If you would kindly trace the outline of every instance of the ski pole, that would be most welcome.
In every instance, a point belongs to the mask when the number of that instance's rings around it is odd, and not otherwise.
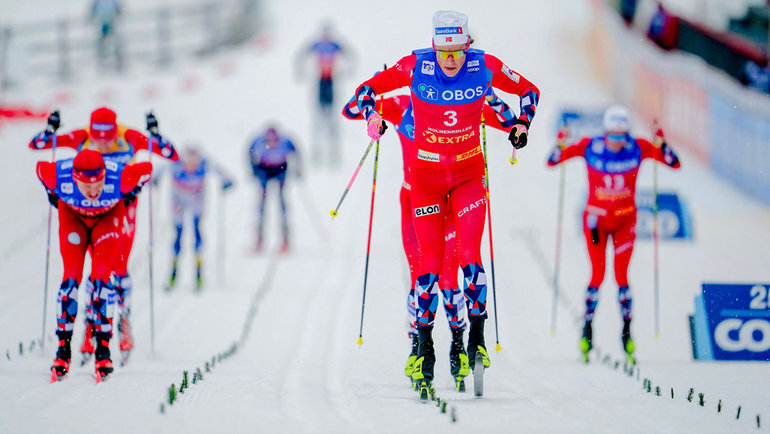
[[[658,221],[658,206],[657,202],[658,194],[658,164],[654,162],[653,169],[653,239],[654,261],[654,305],[655,339],[659,339],[660,335],[659,306],[659,244]],[[657,119],[653,120],[653,129],[657,132],[659,128]],[[654,139],[656,145],[661,145],[662,141],[659,136]]]
[[[225,191],[221,189],[218,196],[217,217],[217,275],[220,285],[223,285],[224,281],[224,267],[225,245],[224,223],[225,219],[224,199]]]
[[[369,224],[366,255],[364,280],[363,285],[363,290],[359,336],[357,342],[360,347],[363,344],[362,335],[363,322],[367,282],[370,252],[373,216],[375,193],[378,160],[379,144],[379,140],[377,140],[377,145],[375,149],[374,172],[373,177]]]
[[[373,176],[369,223],[365,265],[365,271],[363,285],[363,289],[361,313],[359,332],[359,336],[357,342],[359,347],[363,344],[362,335],[365,302],[370,252],[374,205],[378,162],[378,157],[380,141],[378,138],[376,144]],[[380,110],[380,115],[382,115],[382,104]],[[356,171],[357,174],[358,169]]]
[[[368,145],[357,167],[354,172],[337,205],[335,209],[331,210],[330,214],[332,218],[336,217],[338,215],[338,211],[341,205],[349,191],[359,172],[374,143],[377,142],[379,148],[379,140],[371,140]]]
[[[489,233],[490,255],[492,291],[493,295],[493,305],[495,321],[496,349],[497,352],[501,351],[502,347],[500,346],[499,339],[498,318],[496,302],[497,298],[496,293],[494,261],[493,244],[492,227],[490,198],[489,177],[487,158],[485,122],[484,115],[481,119],[482,136],[485,176],[485,184],[487,205]],[[514,153],[510,160],[512,165],[515,161],[515,148]]]
[[[149,264],[149,281],[150,303],[150,322],[151,344],[151,352],[155,356],[154,310],[154,296],[153,273],[153,236],[152,187],[151,181],[148,186],[149,207],[149,244],[148,248]],[[151,134],[148,138],[149,162],[151,163],[153,148],[153,140],[156,140],[158,135],[158,122],[151,110],[146,116],[147,131]]]
[[[560,167],[560,175],[558,201],[557,217],[556,243],[554,264],[553,283],[553,293],[551,319],[551,335],[556,336],[557,305],[559,288],[560,257],[561,249],[562,228],[564,203],[565,177],[565,167],[563,163]],[[565,142],[568,134],[566,128],[559,132],[557,139],[557,145],[563,150],[565,146]]]
[[[42,323],[41,340],[41,351],[44,351],[47,310],[47,295],[49,271],[50,254],[51,234],[52,210],[54,205],[49,205],[48,213],[47,228],[46,256],[45,265],[44,289]],[[56,131],[59,127],[60,119],[59,111],[56,110],[51,113],[46,130],[52,134],[52,151],[51,162],[54,163],[56,162],[55,154],[57,141]],[[54,118],[55,125],[52,124],[51,119]]]

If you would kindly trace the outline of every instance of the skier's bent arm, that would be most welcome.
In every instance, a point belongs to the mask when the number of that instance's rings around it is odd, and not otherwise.
[[[591,138],[584,138],[575,144],[563,148],[557,145],[553,150],[549,158],[547,163],[549,167],[555,166],[572,158],[580,157],[584,157],[586,148],[591,141]]]

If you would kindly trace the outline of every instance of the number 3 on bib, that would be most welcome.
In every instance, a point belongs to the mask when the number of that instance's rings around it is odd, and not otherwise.
[[[446,126],[447,126],[451,127],[457,124],[457,112],[455,111],[447,111],[443,114],[449,119],[443,122]]]

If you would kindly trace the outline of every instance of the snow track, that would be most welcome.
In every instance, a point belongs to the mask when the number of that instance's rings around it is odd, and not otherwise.
[[[52,235],[45,352],[27,350],[30,341],[39,339],[47,202],[34,173],[35,161],[50,159],[50,153],[29,151],[25,146],[40,124],[4,124],[0,137],[4,145],[0,169],[3,200],[16,208],[0,215],[0,433],[163,432],[326,432],[557,433],[690,433],[757,432],[754,415],[770,416],[765,393],[770,387],[764,363],[693,363],[686,319],[701,281],[770,281],[763,255],[770,240],[766,208],[747,198],[683,155],[682,171],[660,171],[660,188],[678,188],[691,207],[696,225],[693,243],[661,243],[661,339],[652,339],[651,242],[637,241],[629,275],[634,291],[634,326],[640,375],[629,376],[611,364],[622,355],[616,289],[609,274],[602,287],[593,333],[601,353],[591,365],[579,364],[577,345],[588,268],[579,220],[586,173],[575,164],[567,167],[557,335],[551,336],[552,271],[558,173],[543,168],[554,139],[551,129],[560,107],[601,107],[612,98],[594,78],[583,37],[590,24],[588,1],[420,2],[396,1],[376,6],[377,22],[368,19],[372,6],[366,2],[321,0],[297,5],[290,2],[267,4],[273,25],[268,48],[247,46],[153,76],[110,77],[114,106],[121,120],[135,127],[151,105],[160,120],[161,131],[180,145],[192,137],[235,176],[237,183],[225,199],[226,276],[215,275],[217,212],[211,207],[204,221],[204,289],[194,291],[190,253],[181,255],[178,287],[164,292],[172,238],[165,179],[154,193],[155,353],[150,348],[147,197],[140,197],[139,218],[130,269],[134,282],[132,321],[136,347],[129,362],[106,383],[94,386],[93,362],[81,368],[77,351],[82,339],[82,316],[77,317],[72,374],[60,384],[48,385],[48,369],[53,358],[55,296],[62,275],[55,224]],[[249,135],[271,120],[290,131],[307,156],[313,143],[310,108],[305,106],[314,84],[289,80],[296,50],[324,16],[331,16],[358,56],[357,70],[339,82],[340,97],[346,99],[356,83],[426,42],[431,14],[438,8],[455,8],[466,12],[479,47],[487,49],[540,86],[543,96],[528,145],[513,168],[507,162],[511,150],[503,133],[488,130],[489,166],[495,227],[496,289],[501,353],[491,352],[492,367],[485,374],[485,396],[477,400],[472,392],[456,393],[448,365],[449,334],[444,314],[439,311],[434,332],[437,360],[434,387],[456,417],[455,423],[432,403],[421,405],[402,371],[410,346],[405,324],[408,278],[401,245],[398,194],[402,178],[401,151],[392,130],[383,137],[380,150],[374,222],[362,346],[357,346],[373,158],[371,154],[333,224],[327,213],[337,202],[366,144],[362,123],[340,121],[343,155],[335,168],[306,165],[302,181],[290,177],[287,189],[293,248],[288,255],[276,255],[277,205],[268,204],[268,241],[265,254],[251,254],[256,192],[243,160]],[[60,106],[67,129],[79,127],[100,101],[89,82],[60,86],[37,82],[22,91],[10,91],[7,98],[41,105],[62,90],[78,96]],[[238,350],[215,366],[161,413],[171,385],[235,344]],[[197,74],[201,86],[184,95],[172,90],[188,74]],[[704,408],[685,399],[690,386],[707,395]],[[165,98],[146,101],[136,89],[156,86]],[[661,398],[641,390],[645,377],[664,389]],[[485,325],[488,348],[495,348],[494,317]],[[219,77],[214,70],[222,61],[235,66],[231,75]],[[650,167],[642,166],[640,188],[651,182]],[[744,417],[735,421],[736,406],[743,405]],[[484,237],[481,254],[488,259],[488,240]],[[18,341],[24,341],[25,355],[18,356]],[[218,203],[212,186],[209,205]]]

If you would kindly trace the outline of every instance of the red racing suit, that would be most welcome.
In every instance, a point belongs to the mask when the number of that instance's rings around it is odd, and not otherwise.
[[[99,198],[94,201],[87,200],[79,191],[72,177],[72,159],[55,162],[37,162],[37,175],[54,201],[59,211],[59,241],[64,270],[62,282],[57,299],[58,307],[57,323],[59,331],[72,331],[77,310],[77,290],[80,284],[86,250],[91,250],[92,264],[91,280],[94,286],[92,300],[95,318],[94,323],[97,332],[112,332],[112,308],[114,301],[114,289],[110,283],[110,276],[113,271],[119,249],[121,223],[127,213],[123,196],[148,181],[152,171],[151,163],[139,163],[127,166],[111,161],[105,161],[106,172],[105,185]]]
[[[611,235],[614,248],[614,272],[616,281],[619,287],[619,299],[624,319],[630,319],[631,299],[627,274],[635,239],[636,210],[635,197],[636,180],[641,163],[644,159],[652,159],[663,163],[673,168],[680,168],[680,163],[676,154],[664,143],[657,147],[647,140],[626,135],[626,144],[617,153],[607,148],[605,136],[582,138],[576,143],[563,149],[556,147],[548,160],[548,166],[554,166],[572,158],[581,157],[585,159],[588,173],[588,197],[583,217],[583,230],[592,267],[592,273],[586,300],[586,320],[591,321],[598,299],[598,289],[605,276],[607,240]]]
[[[434,49],[423,49],[401,59],[392,67],[376,75],[359,86],[356,92],[357,106],[366,117],[374,109],[376,95],[408,86],[413,107],[415,149],[408,157],[411,180],[410,206],[421,255],[415,286],[418,301],[417,326],[429,326],[433,323],[438,302],[436,296],[444,260],[447,218],[454,220],[459,258],[464,277],[463,287],[470,316],[486,317],[486,279],[480,255],[480,244],[486,217],[485,187],[483,183],[484,161],[481,151],[479,129],[486,94],[490,87],[519,95],[521,108],[519,119],[528,125],[534,116],[539,96],[538,88],[495,57],[475,49],[467,50],[462,66],[454,77],[447,76],[438,66]]]
[[[400,141],[403,155],[404,182],[400,193],[402,240],[410,272],[410,288],[407,301],[410,335],[416,335],[415,320],[416,316],[415,295],[415,287],[420,257],[420,253],[413,222],[411,202],[411,169],[409,165],[415,151],[414,136],[414,120],[410,97],[405,94],[391,97],[377,99],[376,110],[381,113],[383,118],[394,125]],[[456,235],[451,213],[447,213],[444,257],[438,285],[442,295],[448,322],[451,328],[464,328],[465,322],[461,312],[464,305],[464,295],[459,289],[457,281],[457,271],[460,264],[456,251]],[[490,88],[486,100],[487,104],[483,106],[484,116],[492,127],[509,132],[513,123],[513,116],[509,106],[493,93]],[[349,119],[364,119],[357,106],[356,99],[352,98],[343,109],[342,114]]]
[[[148,151],[152,143],[152,153],[176,162],[180,159],[174,147],[163,138],[154,140],[150,143],[147,136],[137,130],[118,124],[117,128],[118,132],[117,137],[106,152],[99,148],[91,139],[90,127],[74,130],[66,134],[56,135],[56,147],[69,148],[77,150],[90,149],[101,152],[105,161],[109,160],[124,164],[136,162],[136,153],[140,150]],[[121,219],[120,240],[113,270],[118,284],[118,302],[124,315],[128,315],[130,308],[130,296],[132,285],[127,268],[135,233],[135,225],[138,201],[134,201],[128,206],[124,215]],[[30,141],[29,147],[38,150],[52,149],[53,139],[40,134]]]

